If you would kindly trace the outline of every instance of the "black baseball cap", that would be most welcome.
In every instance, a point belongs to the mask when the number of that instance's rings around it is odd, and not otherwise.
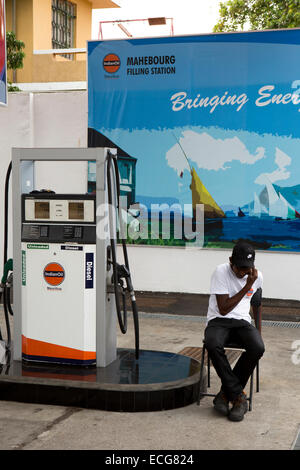
[[[254,267],[255,253],[255,251],[251,245],[246,242],[238,242],[234,247],[232,253],[232,260],[231,258],[232,264],[233,264],[238,267]]]

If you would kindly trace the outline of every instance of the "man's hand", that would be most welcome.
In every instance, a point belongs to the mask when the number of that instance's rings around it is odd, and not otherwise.
[[[253,267],[248,275],[247,279],[246,284],[250,289],[258,277],[258,272],[256,268],[254,267]]]
[[[219,311],[222,316],[226,315],[238,304],[251,288],[255,281],[258,277],[258,273],[257,268],[253,267],[248,274],[246,283],[242,289],[237,293],[231,297],[227,294],[216,294],[216,298],[218,306]]]

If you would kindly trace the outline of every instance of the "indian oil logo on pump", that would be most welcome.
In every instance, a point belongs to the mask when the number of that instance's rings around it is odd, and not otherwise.
[[[53,262],[53,263],[46,264],[48,265],[44,268],[43,275],[45,280],[48,284],[52,286],[56,286],[60,285],[63,281],[65,277],[65,272],[63,268],[60,264]]]

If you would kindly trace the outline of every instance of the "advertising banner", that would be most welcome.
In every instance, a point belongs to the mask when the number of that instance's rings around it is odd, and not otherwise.
[[[88,46],[88,120],[89,146],[110,146],[118,149],[123,195],[131,194],[130,204],[140,209],[138,216],[147,224],[146,236],[132,237],[134,243],[144,243],[174,245],[182,242],[175,232],[176,221],[192,220],[191,233],[197,231],[198,223],[196,208],[200,205],[204,222],[204,247],[229,248],[239,239],[249,240],[257,249],[284,251],[300,251],[300,60],[300,29],[158,38],[101,41],[89,41]],[[162,221],[169,219],[172,235],[163,236]],[[156,222],[159,228],[160,237],[149,235]]]
[[[6,36],[5,13],[5,0],[0,0],[0,105],[7,105],[7,88],[6,67]]]

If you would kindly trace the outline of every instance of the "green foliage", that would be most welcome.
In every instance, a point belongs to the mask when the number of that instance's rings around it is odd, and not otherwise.
[[[14,85],[12,85],[12,84],[8,79],[7,83],[8,83],[7,87],[7,91],[10,92],[14,92],[21,91],[19,87]]]
[[[15,70],[23,67],[23,60],[25,56],[25,54],[22,50],[26,47],[25,46],[24,42],[17,40],[15,34],[12,32],[7,32],[6,36],[7,58],[7,68],[13,70]]]
[[[230,0],[220,3],[219,15],[220,15],[218,23],[214,26],[214,32],[236,31],[243,30],[259,30],[268,29],[291,28],[300,27],[300,0]]]
[[[6,34],[6,38],[7,60],[7,69],[14,70],[18,69],[23,68],[23,60],[26,54],[22,51],[25,47],[24,42],[17,40],[15,34],[9,31]],[[8,92],[21,91],[17,86],[13,86],[8,80]]]

